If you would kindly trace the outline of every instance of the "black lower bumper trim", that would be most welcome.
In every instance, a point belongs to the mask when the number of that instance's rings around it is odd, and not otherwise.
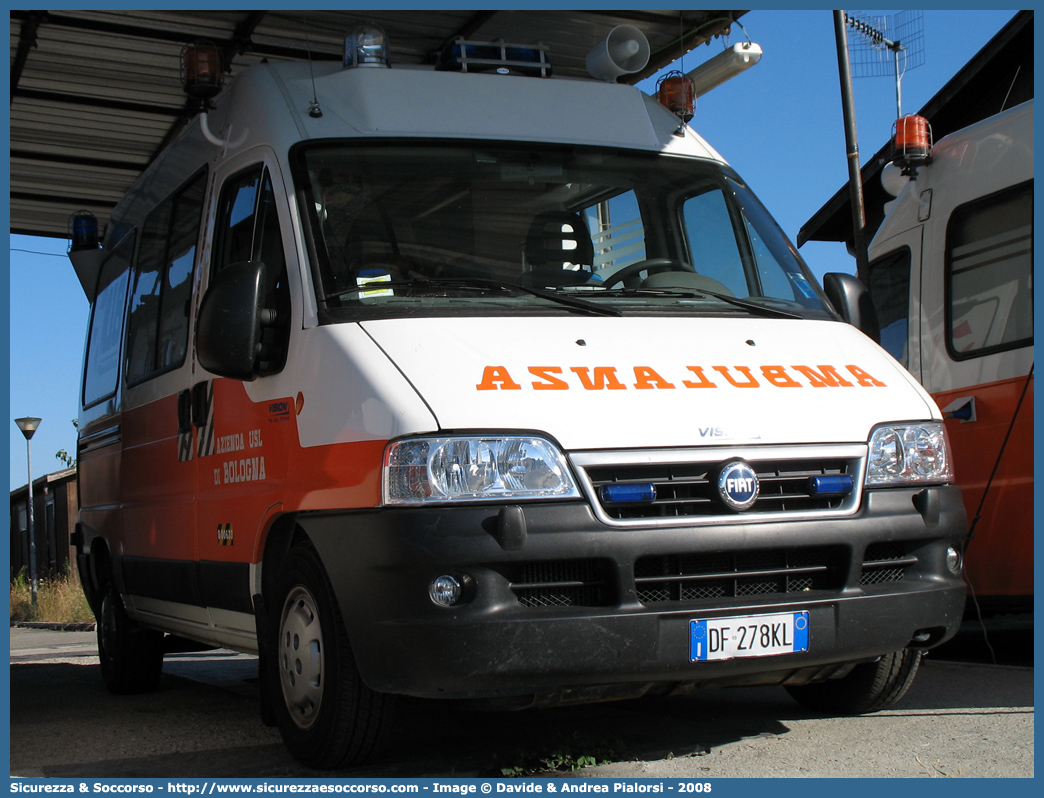
[[[799,683],[836,667],[911,646],[932,646],[954,635],[961,621],[965,592],[963,581],[945,568],[946,548],[962,546],[967,523],[958,489],[934,487],[933,512],[927,516],[919,510],[921,490],[868,491],[859,514],[842,519],[620,530],[602,525],[583,503],[521,505],[510,516],[527,531],[505,547],[499,524],[502,506],[457,506],[306,515],[297,518],[327,566],[363,679],[374,690],[430,697],[536,696],[539,703],[572,693],[658,691],[727,684]],[[718,562],[724,553],[802,551],[830,551],[823,564],[798,557],[758,566],[787,586],[793,581],[786,569],[830,576],[803,588],[748,595],[738,592],[702,598],[675,590],[664,603],[644,603],[634,565],[644,558],[661,556]],[[802,610],[810,612],[809,648],[806,652],[695,663],[689,660],[689,621]],[[431,580],[443,574],[465,574],[474,581],[473,599],[457,607],[436,607],[427,594]],[[867,551],[874,567],[897,546],[901,550],[887,580],[863,578]],[[545,601],[539,589],[559,584],[556,601]],[[697,566],[678,577],[693,582],[703,577]],[[595,564],[562,571],[557,566],[577,562]]]

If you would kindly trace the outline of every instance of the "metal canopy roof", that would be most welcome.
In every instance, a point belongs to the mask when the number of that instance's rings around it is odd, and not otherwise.
[[[93,212],[104,228],[111,210],[141,172],[196,112],[181,88],[180,51],[185,44],[203,38],[220,47],[226,69],[232,75],[263,60],[341,60],[344,34],[356,22],[381,24],[389,36],[393,64],[432,64],[443,46],[459,36],[476,40],[548,44],[555,75],[586,75],[585,56],[615,25],[630,24],[640,28],[649,40],[652,54],[646,70],[626,77],[631,84],[650,75],[694,47],[724,33],[744,11],[704,10],[668,11],[128,11],[11,11],[10,232],[66,238],[70,214],[82,209]]]

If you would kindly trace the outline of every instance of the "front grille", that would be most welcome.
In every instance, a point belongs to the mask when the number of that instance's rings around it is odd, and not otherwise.
[[[718,495],[716,480],[722,462],[590,465],[585,469],[602,511],[612,520],[688,519],[710,518],[734,515],[724,504]],[[830,495],[818,496],[811,495],[811,478],[820,475],[851,475],[858,486],[858,460],[837,457],[828,459],[780,459],[749,462],[759,477],[760,491],[756,504],[741,514],[745,516],[763,514],[841,511],[856,497],[857,490],[847,496]],[[629,484],[651,484],[655,486],[656,497],[653,501],[615,504],[602,502],[600,488],[610,483]]]
[[[584,606],[590,607],[609,606],[613,600],[613,592],[610,588],[607,562],[599,560],[585,559],[521,564],[508,576],[511,589],[521,606],[532,608]]]
[[[698,601],[712,599],[793,594],[819,590],[837,590],[842,588],[846,571],[846,549],[842,547],[816,547],[799,549],[753,551],[747,552],[650,556],[639,559],[635,565],[635,583],[639,602],[645,604]]]
[[[879,542],[867,547],[862,565],[859,582],[860,586],[867,586],[902,581],[906,575],[906,567],[917,564],[917,558],[908,554],[906,544],[902,542]]]

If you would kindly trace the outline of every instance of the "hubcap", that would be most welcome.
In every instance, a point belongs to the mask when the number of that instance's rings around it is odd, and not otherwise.
[[[318,715],[323,695],[323,643],[319,617],[314,599],[305,587],[297,586],[289,594],[282,610],[278,647],[278,665],[283,696],[290,715],[299,728],[308,729],[313,725]]]

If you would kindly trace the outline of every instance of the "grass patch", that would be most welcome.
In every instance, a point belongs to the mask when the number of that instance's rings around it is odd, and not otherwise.
[[[523,749],[510,752],[504,757],[496,756],[486,775],[496,777],[514,777],[531,776],[555,772],[569,772],[613,762],[619,758],[618,750],[622,747],[619,743],[614,743],[575,732],[568,737],[559,733],[537,749]]]
[[[11,582],[10,597],[10,618],[12,622],[29,621],[63,623],[92,622],[94,617],[80,584],[76,570],[68,567],[60,577],[38,579],[37,604],[35,609],[32,604],[31,586],[25,568]]]

